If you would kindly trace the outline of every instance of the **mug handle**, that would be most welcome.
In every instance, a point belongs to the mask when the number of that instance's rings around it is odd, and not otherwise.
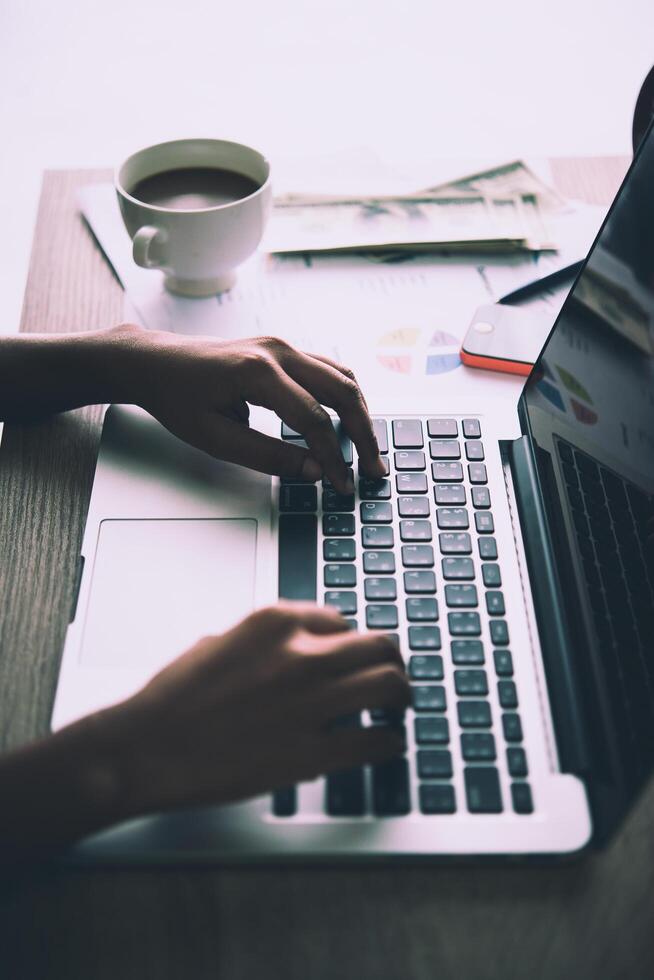
[[[152,245],[156,243],[160,245],[164,243],[166,236],[161,230],[152,226],[142,226],[136,233],[133,239],[133,258],[137,265],[148,269],[160,267],[163,263],[160,258],[155,258],[150,252]]]

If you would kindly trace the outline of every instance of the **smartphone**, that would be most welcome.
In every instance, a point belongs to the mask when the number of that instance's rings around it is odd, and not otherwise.
[[[463,340],[460,352],[461,361],[470,367],[528,376],[541,351],[551,328],[550,318],[529,311],[524,308],[491,304],[478,307]]]

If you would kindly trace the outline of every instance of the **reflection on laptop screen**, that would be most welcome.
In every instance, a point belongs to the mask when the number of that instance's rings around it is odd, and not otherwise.
[[[540,480],[551,513],[557,515],[562,533],[554,547],[565,589],[572,598],[569,618],[576,620],[580,639],[597,658],[613,727],[628,790],[635,790],[654,762],[654,598],[646,538],[654,484],[654,352],[652,343],[654,311],[654,131],[650,129],[625,183],[527,383],[521,404],[533,436]]]

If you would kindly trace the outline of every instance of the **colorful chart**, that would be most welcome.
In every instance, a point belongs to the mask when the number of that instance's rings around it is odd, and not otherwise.
[[[570,406],[576,419],[583,424],[594,425],[598,422],[598,415],[592,406],[594,405],[592,397],[583,384],[570,372],[559,365],[555,365],[558,380],[544,360],[541,365],[544,374],[537,384],[538,391],[558,410],[563,413],[567,411],[561,387],[568,393]]]
[[[460,343],[456,337],[445,331],[437,330],[430,335],[426,344],[424,331],[416,327],[402,327],[382,335],[377,342],[378,351],[377,360],[382,366],[391,371],[402,374],[420,374],[435,375],[449,372],[458,368],[461,364],[459,353]]]

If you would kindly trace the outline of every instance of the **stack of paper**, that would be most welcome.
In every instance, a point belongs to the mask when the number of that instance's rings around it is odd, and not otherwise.
[[[397,196],[343,196],[287,193],[277,198],[263,248],[272,253],[378,252],[455,251],[494,253],[557,251],[545,215],[559,211],[565,203],[520,160],[448,183]]]

